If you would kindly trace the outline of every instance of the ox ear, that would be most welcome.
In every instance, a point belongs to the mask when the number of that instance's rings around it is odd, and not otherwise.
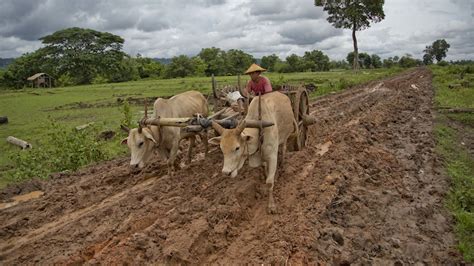
[[[157,144],[157,142],[152,135],[148,130],[144,130],[143,133],[146,138],[150,140],[156,144]]]
[[[220,145],[221,137],[222,136],[217,136],[219,137],[214,137],[208,140],[208,143],[215,145]]]
[[[127,145],[128,143],[128,137],[126,138],[124,138],[121,142],[122,145]]]

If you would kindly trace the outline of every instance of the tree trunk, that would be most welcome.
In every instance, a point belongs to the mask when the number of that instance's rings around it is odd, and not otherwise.
[[[352,35],[354,50],[353,68],[353,70],[358,71],[359,69],[359,64],[358,51],[356,35],[356,26],[354,22],[353,26]]]

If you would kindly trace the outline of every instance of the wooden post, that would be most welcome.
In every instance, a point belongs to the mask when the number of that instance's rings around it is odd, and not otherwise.
[[[238,82],[237,80],[238,84],[239,93],[241,93],[241,77],[239,73],[238,76]]]
[[[216,84],[214,74],[212,74],[211,79],[212,85],[212,89],[214,97],[215,98],[217,99],[216,86]]]

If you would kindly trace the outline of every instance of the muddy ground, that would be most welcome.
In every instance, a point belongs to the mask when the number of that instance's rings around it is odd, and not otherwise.
[[[461,262],[453,232],[453,221],[443,203],[450,183],[441,170],[441,162],[434,153],[432,75],[427,69],[417,69],[392,78],[371,83],[321,98],[311,103],[311,113],[317,117],[317,123],[310,128],[307,146],[303,151],[287,153],[284,165],[280,168],[274,191],[278,213],[270,216],[266,211],[267,197],[260,170],[246,167],[236,178],[221,175],[222,155],[215,147],[206,159],[199,153],[188,168],[178,170],[174,177],[167,176],[163,162],[157,161],[142,173],[134,174],[129,171],[127,157],[90,167],[72,174],[57,174],[49,182],[35,182],[8,188],[0,194],[3,201],[15,194],[39,189],[45,194],[0,211],[0,264],[64,263],[107,264],[128,263],[141,264],[148,262],[194,264],[258,264],[262,263],[295,264],[385,264],[389,265],[424,264],[455,264]]]

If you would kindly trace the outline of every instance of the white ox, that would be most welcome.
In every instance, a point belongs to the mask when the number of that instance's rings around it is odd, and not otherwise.
[[[130,166],[133,168],[143,168],[156,148],[161,156],[167,160],[169,174],[172,174],[176,157],[180,142],[183,138],[190,138],[190,143],[187,158],[188,164],[191,160],[191,156],[192,148],[195,143],[195,133],[188,133],[183,131],[182,128],[167,126],[156,126],[153,125],[141,128],[136,128],[129,130],[129,136],[122,141],[122,144],[127,144],[131,152],[131,157]],[[154,104],[154,118],[180,118],[191,117],[197,113],[206,116],[208,113],[207,99],[199,92],[195,91],[188,91],[174,96],[168,99],[158,98]],[[207,134],[203,134],[203,140],[207,154]]]
[[[297,132],[297,128],[292,109],[290,99],[285,95],[279,92],[272,92],[261,96],[261,113],[262,120],[275,123],[274,125],[263,129],[263,142],[261,146],[262,151],[258,150],[259,146],[259,129],[253,128],[245,128],[245,120],[258,120],[258,107],[259,97],[255,97],[250,104],[247,115],[244,121],[240,123],[238,127],[234,129],[225,129],[216,123],[213,123],[213,127],[221,136],[210,139],[210,143],[219,144],[224,157],[224,160],[222,172],[235,177],[243,165],[247,158],[249,158],[249,166],[252,167],[264,166],[265,172],[266,183],[269,187],[269,194],[268,211],[275,214],[276,208],[273,197],[273,189],[277,167],[278,151],[280,145],[282,145],[282,159],[286,151],[286,144],[290,135]]]

